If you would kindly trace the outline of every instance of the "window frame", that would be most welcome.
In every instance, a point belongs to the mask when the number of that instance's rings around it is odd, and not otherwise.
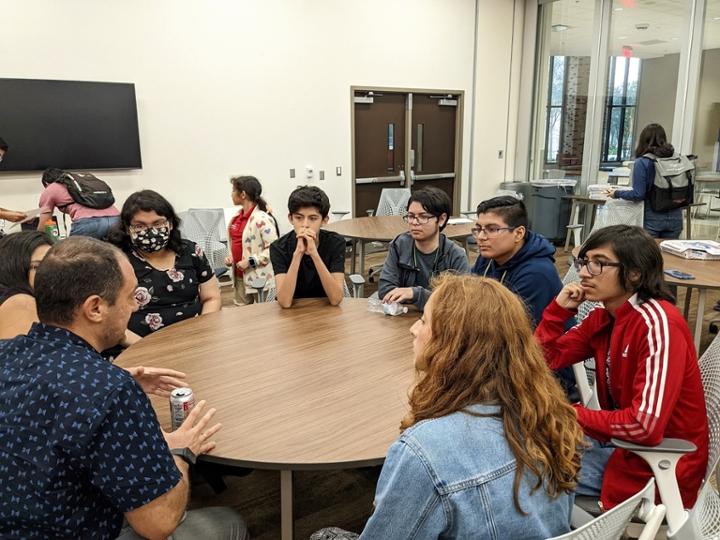
[[[548,93],[546,106],[545,133],[543,163],[546,165],[557,165],[559,161],[557,157],[564,137],[564,121],[566,110],[567,76],[567,56],[551,56],[550,64],[550,71],[548,81]],[[558,153],[553,161],[548,159],[548,155],[550,136],[550,127],[551,111],[558,108],[560,112],[558,120],[560,124],[558,143]],[[553,95],[552,89],[555,70],[555,58],[562,58],[563,68],[563,75],[561,105],[552,105]]]
[[[634,142],[634,133],[630,133],[630,147],[625,154],[623,142],[627,130],[635,131],[634,121],[637,115],[637,98],[639,94],[639,86],[636,91],[634,104],[628,104],[628,89],[630,69],[632,57],[622,57],[612,56],[610,60],[608,71],[608,83],[604,117],[600,160],[601,164],[621,164],[625,161],[632,159]],[[620,109],[620,121],[617,136],[618,146],[616,159],[610,159],[609,153],[612,117],[615,109]],[[625,58],[622,91],[620,104],[615,104],[615,79],[618,58]],[[633,122],[632,126],[627,126],[628,112],[631,108],[633,112]],[[642,60],[638,58],[639,65],[638,70],[638,86],[641,79],[642,67]]]

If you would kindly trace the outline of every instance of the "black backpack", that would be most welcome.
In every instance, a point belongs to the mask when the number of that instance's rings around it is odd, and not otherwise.
[[[90,173],[72,172],[65,172],[57,181],[66,186],[71,197],[76,203],[89,208],[98,209],[104,209],[113,205],[115,201],[111,188],[106,183]]]
[[[655,170],[655,177],[650,190],[649,203],[654,212],[666,212],[680,208],[686,207],[693,203],[694,195],[694,185],[695,165],[687,156],[676,154],[670,157],[660,158],[648,152],[642,156],[653,161]]]

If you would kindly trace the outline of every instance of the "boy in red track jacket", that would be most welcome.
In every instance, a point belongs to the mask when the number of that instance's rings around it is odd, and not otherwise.
[[[648,446],[657,445],[664,438],[680,438],[694,443],[698,450],[681,457],[676,472],[685,508],[693,507],[706,469],[708,457],[708,428],[703,390],[693,341],[685,321],[675,306],[663,280],[663,260],[657,244],[641,228],[619,225],[605,228],[592,234],[582,247],[575,263],[581,282],[566,285],[545,311],[535,334],[544,348],[547,361],[552,370],[564,367],[591,357],[595,358],[598,399],[603,410],[595,411],[576,404],[578,420],[593,444],[584,454],[577,494],[600,496],[603,508],[608,509],[620,503],[641,489],[653,474],[643,459],[630,452],[604,445],[613,437]],[[564,326],[584,300],[603,302],[578,325],[564,333]]]

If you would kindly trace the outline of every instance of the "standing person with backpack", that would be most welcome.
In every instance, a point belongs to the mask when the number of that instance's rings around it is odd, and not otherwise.
[[[39,205],[41,212],[39,219],[38,230],[43,231],[55,208],[70,216],[71,222],[70,235],[81,235],[93,237],[102,240],[106,239],[109,229],[119,222],[119,211],[114,205],[114,198],[110,189],[103,181],[90,174],[84,173],[70,173],[54,167],[43,171],[42,182],[44,189],[40,196]]]
[[[660,124],[653,123],[646,126],[640,134],[635,152],[635,160],[631,172],[632,190],[606,191],[609,197],[639,202],[644,201],[644,228],[653,238],[678,239],[683,229],[682,208],[691,205],[692,199],[694,165],[687,157],[676,154],[673,146],[668,142],[664,128]]]

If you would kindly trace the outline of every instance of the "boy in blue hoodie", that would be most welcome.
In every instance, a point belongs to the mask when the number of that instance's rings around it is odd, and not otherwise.
[[[511,196],[500,196],[481,202],[477,208],[477,222],[472,231],[476,239],[480,254],[472,269],[472,273],[498,280],[522,299],[528,307],[533,325],[537,326],[547,305],[552,301],[562,288],[562,283],[554,264],[555,247],[543,237],[529,230],[527,212],[523,202]]]
[[[471,271],[475,274],[496,279],[521,298],[527,306],[534,327],[539,324],[544,310],[557,295],[563,286],[554,264],[555,247],[543,237],[529,230],[527,212],[523,202],[511,196],[500,196],[481,202],[477,208],[477,221],[472,230],[481,253]],[[555,372],[571,403],[577,401],[579,397],[575,384],[575,378],[571,367],[565,367]],[[575,320],[569,320],[566,330],[573,326]]]

